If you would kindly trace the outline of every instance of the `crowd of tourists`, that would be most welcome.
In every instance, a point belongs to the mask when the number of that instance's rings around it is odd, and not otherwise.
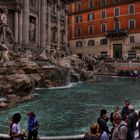
[[[138,131],[138,136],[140,139],[140,110],[137,114],[133,106],[129,101],[125,101],[125,106],[124,106],[121,111],[118,106],[113,110],[115,111],[111,113],[110,117],[108,117],[108,113],[106,109],[102,109],[100,112],[100,116],[98,118],[96,123],[91,124],[89,132],[86,133],[84,139],[85,140],[136,140],[135,137],[135,133],[137,129]],[[108,125],[107,121],[110,121],[112,126],[110,130],[109,128],[110,128]]]
[[[135,131],[138,130],[138,136],[140,139],[140,111],[137,113],[135,110],[133,106],[129,101],[125,101],[125,106],[120,111],[119,107],[115,107],[114,111],[109,116],[107,110],[105,109],[100,110],[100,114],[98,118],[96,123],[91,124],[89,131],[85,134],[84,139],[85,140],[136,140],[135,137]],[[25,136],[27,140],[37,140],[39,124],[36,118],[36,116],[34,112],[29,112],[28,115],[27,128],[28,134],[26,134],[23,132],[21,132],[20,125],[21,116],[20,113],[15,113],[12,118],[11,120],[10,129],[9,135],[10,135],[11,140],[24,140]],[[110,128],[108,125],[108,122],[109,120],[112,126],[110,130]]]
[[[16,113],[12,116],[11,121],[9,134],[10,136],[10,140],[24,140],[26,136],[27,139],[28,140],[37,140],[37,139],[39,124],[36,118],[36,116],[34,112],[29,112],[28,115],[27,128],[28,134],[26,135],[25,132],[22,132],[20,126],[21,115],[20,113]]]

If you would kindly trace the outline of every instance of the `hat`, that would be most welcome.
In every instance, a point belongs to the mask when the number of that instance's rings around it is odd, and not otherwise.
[[[135,108],[131,105],[129,105],[128,108],[129,110],[133,110]]]
[[[28,116],[36,116],[34,112],[30,112],[29,111]]]

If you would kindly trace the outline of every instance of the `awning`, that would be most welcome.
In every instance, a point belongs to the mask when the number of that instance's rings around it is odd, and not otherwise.
[[[118,71],[136,71],[134,70],[139,71],[140,71],[140,66],[119,66],[115,69]]]

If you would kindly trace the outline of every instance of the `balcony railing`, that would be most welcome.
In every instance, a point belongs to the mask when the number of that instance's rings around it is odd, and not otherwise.
[[[127,36],[128,33],[126,29],[122,29],[118,30],[114,30],[108,31],[106,36],[110,38],[119,37],[123,37]]]

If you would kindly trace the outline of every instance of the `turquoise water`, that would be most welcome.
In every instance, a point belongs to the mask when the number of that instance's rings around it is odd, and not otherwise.
[[[89,83],[81,83],[77,84],[70,88],[64,89],[38,89],[35,91],[35,95],[33,99],[29,101],[20,103],[17,105],[9,109],[1,110],[0,115],[0,133],[7,133],[8,131],[9,118],[12,114],[16,112],[20,112],[22,116],[21,125],[22,129],[26,129],[27,112],[34,111],[36,114],[40,124],[39,135],[42,136],[56,136],[80,134],[85,133],[88,129],[91,123],[96,121],[96,120],[99,115],[99,111],[103,108],[107,109],[109,113],[110,113],[116,105],[122,107],[126,99],[129,99],[138,111],[140,108],[140,79],[116,78],[102,78],[101,82],[96,82],[91,84]]]

